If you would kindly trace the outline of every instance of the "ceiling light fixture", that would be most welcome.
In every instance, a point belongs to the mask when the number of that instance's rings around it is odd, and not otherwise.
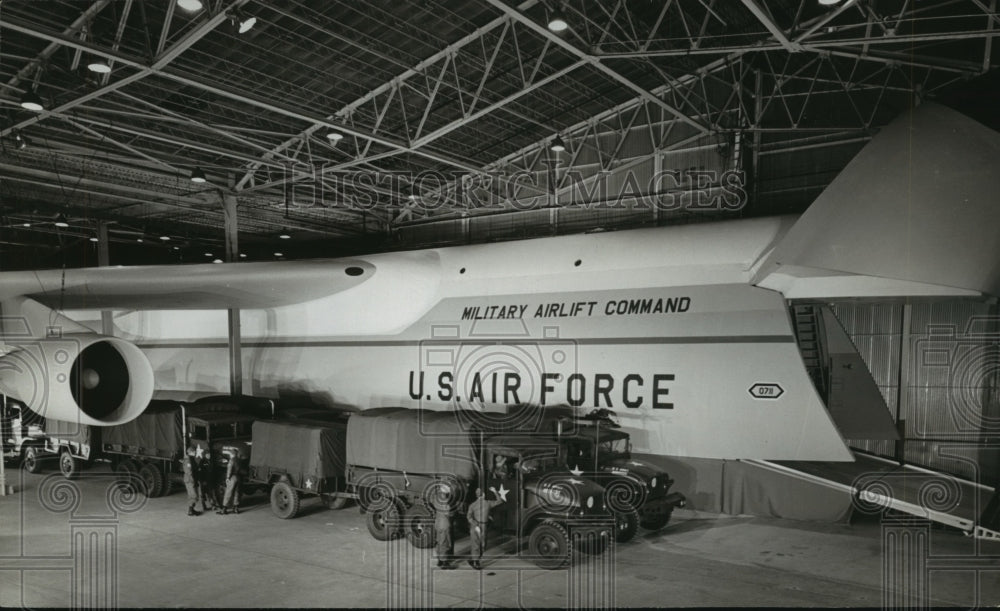
[[[190,177],[191,182],[198,183],[205,183],[207,179],[205,174],[203,170],[199,167],[195,167],[192,171]]]
[[[823,5],[824,6],[831,6],[839,3],[842,0],[818,0],[819,4]]]
[[[216,259],[218,258],[215,259],[211,262],[215,264],[220,264],[224,262],[220,259]]]
[[[277,257],[282,257],[283,255],[283,253],[281,252],[274,252],[274,256]]]
[[[244,253],[239,253],[239,257],[241,258],[245,258],[248,256]]]
[[[213,257],[213,253],[209,252],[205,252],[204,255],[204,256],[209,257]]]
[[[561,32],[567,29],[569,26],[561,9],[556,7],[550,14],[547,26],[552,32]]]
[[[278,235],[279,239],[288,240],[286,239],[291,239],[292,236],[288,233],[287,229],[283,228],[280,234]]]
[[[20,105],[25,109],[38,112],[44,110],[44,103],[42,99],[35,89],[30,89],[23,94],[20,100]]]
[[[67,218],[64,214],[60,213],[56,218],[54,222],[55,227],[64,228],[70,227],[68,223]]]
[[[253,28],[256,23],[257,19],[254,15],[248,17],[242,13],[239,9],[235,9],[230,18],[234,28],[236,28],[239,34],[244,34]]]
[[[100,74],[105,74],[110,73],[112,69],[108,62],[103,58],[97,58],[90,62],[87,67],[91,71]]]
[[[144,239],[140,237],[141,238],[137,238],[137,242],[139,243],[143,243],[144,241]]]
[[[160,236],[160,238],[159,239],[163,241],[170,241],[171,238],[169,236],[163,235],[165,236]]]
[[[199,0],[177,0],[177,6],[178,6],[187,11],[192,12],[198,11],[202,9],[204,4]]]
[[[99,238],[97,237],[90,237],[89,240],[91,242],[99,242]]]
[[[344,138],[344,135],[336,131],[330,130],[326,135],[327,138],[333,142],[336,142]]]
[[[566,148],[565,144],[561,137],[562,136],[557,135],[554,139],[550,145],[550,149],[554,152],[563,152]]]
[[[22,224],[22,227],[29,228],[31,227],[31,223],[27,222],[26,222]]]

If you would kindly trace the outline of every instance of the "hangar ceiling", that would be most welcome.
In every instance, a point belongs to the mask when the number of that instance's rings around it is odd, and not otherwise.
[[[995,0],[843,0],[831,5],[814,0],[536,0],[396,1],[206,0],[193,12],[168,0],[4,0],[0,5],[0,198],[0,269],[93,265],[103,237],[113,263],[200,262],[222,250],[225,200],[236,204],[241,252],[251,260],[340,254],[699,220],[707,216],[802,212],[874,132],[911,104],[940,95],[992,67],[992,36],[1000,23]],[[26,110],[20,103],[32,91],[42,98],[43,111]],[[559,13],[570,27],[555,33],[546,24]],[[254,27],[240,34],[238,22],[255,16]],[[100,59],[111,69],[105,74],[87,68]],[[206,183],[191,182],[193,172],[204,172]],[[551,150],[557,137],[565,150]]]

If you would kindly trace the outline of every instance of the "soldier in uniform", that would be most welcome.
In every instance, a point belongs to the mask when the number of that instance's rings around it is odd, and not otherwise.
[[[217,508],[217,513],[225,515],[231,511],[236,514],[239,514],[239,507],[241,494],[240,489],[242,479],[239,467],[239,453],[233,453],[228,461],[225,478],[225,492],[221,507]]]
[[[451,488],[446,484],[442,484],[436,489],[431,497],[431,503],[435,513],[434,530],[436,538],[436,545],[437,567],[448,570],[455,568],[452,562],[454,558],[454,547],[452,535],[452,517],[453,509],[451,499]]]
[[[196,516],[201,514],[195,510],[195,505],[201,496],[201,491],[197,476],[197,466],[195,462],[194,450],[189,448],[182,461],[183,475],[183,479],[187,493],[188,499],[188,516]],[[202,497],[202,503],[204,509],[204,501]]]
[[[206,512],[214,507],[219,507],[221,504],[215,484],[214,472],[210,454],[207,450],[200,462],[197,473],[199,482],[203,508]]]
[[[482,569],[481,559],[484,551],[486,536],[486,527],[489,520],[490,509],[502,503],[504,499],[487,500],[482,489],[476,488],[477,499],[470,506],[467,512],[467,517],[470,529],[471,545],[470,553],[472,557],[468,561],[471,566],[478,570]],[[495,488],[491,487],[491,491],[496,495],[499,496]]]

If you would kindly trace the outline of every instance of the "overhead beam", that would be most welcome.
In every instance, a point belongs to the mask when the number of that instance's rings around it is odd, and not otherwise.
[[[480,39],[485,35],[509,21],[508,17],[504,16],[495,19],[475,30],[475,31],[426,58],[358,98],[348,103],[332,114],[325,117],[326,121],[341,121],[367,103],[401,85],[411,78],[418,76],[441,60],[451,56],[470,43]],[[274,156],[304,138],[308,138],[320,128],[320,124],[314,124],[298,134],[289,138],[271,150],[270,154]],[[307,23],[311,26],[336,39],[371,53],[375,52],[335,32],[332,32],[313,23]],[[271,8],[278,13],[301,23],[306,21],[296,14],[276,7]],[[241,189],[249,180],[256,167],[250,167],[237,183],[237,190]],[[523,10],[537,4],[537,0],[527,0],[518,7]],[[417,148],[428,142],[414,143],[413,148]]]
[[[515,19],[546,39],[557,45],[579,58],[588,62],[591,66],[650,102],[659,106],[682,121],[693,127],[701,133],[711,133],[709,128],[692,119],[685,113],[662,100],[648,90],[640,86],[603,63],[598,57],[582,51],[546,28],[536,23],[519,10],[506,4],[503,0],[486,0],[492,6]]]
[[[19,83],[41,64],[48,60],[61,46],[58,42],[50,42],[37,56],[14,75],[7,83],[8,88],[13,88],[17,87]],[[109,4],[109,0],[97,0],[86,10],[78,17],[63,31],[63,35],[69,36],[78,31],[86,24],[92,20],[99,12]]]
[[[117,140],[109,136],[105,133],[101,133],[66,116],[60,118],[70,125],[100,140],[106,141],[136,156],[147,160],[161,168],[167,171],[180,174],[182,170],[144,152],[139,150],[132,146]]]
[[[321,127],[338,130],[342,133],[404,152],[409,152],[440,164],[474,172],[479,170],[476,166],[444,154],[420,149],[411,149],[401,141],[383,136],[378,136],[334,122],[305,110],[292,107],[251,94],[228,89],[201,78],[197,78],[166,69],[172,58],[195,42],[194,34],[204,35],[213,28],[204,29],[210,22],[213,27],[225,19],[224,12],[220,12],[167,52],[166,56],[147,66],[141,62],[61,35],[51,31],[44,31],[9,17],[0,17],[0,25],[22,33],[57,42],[71,48],[81,48],[87,51],[138,69],[137,73],[67,103],[51,111],[43,111],[37,115],[0,131],[0,136],[8,135],[13,130],[25,127],[53,113],[66,111],[152,74],[211,93]],[[242,4],[248,0],[235,0],[234,5]]]
[[[25,34],[38,37],[53,43],[85,51],[137,68],[138,72],[101,87],[50,110],[44,110],[31,117],[0,130],[0,136],[4,136],[56,114],[64,113],[78,106],[153,74],[157,73],[172,62],[176,57],[195,44],[216,27],[227,19],[226,12],[245,3],[250,0],[234,0],[226,9],[206,19],[149,65],[125,57],[116,52],[109,52],[98,47],[56,32],[42,32],[36,27],[0,13],[0,26]]]
[[[774,22],[769,14],[765,13],[764,9],[757,4],[756,0],[742,0],[744,5],[765,27],[774,37],[782,47],[791,53],[799,52],[802,48],[798,43],[794,43],[788,39],[786,35]]]
[[[148,107],[166,116],[181,120],[190,125],[194,125],[215,134],[231,140],[249,148],[255,149],[262,152],[269,152],[269,148],[223,129],[186,117],[179,113],[171,111],[156,104],[121,91],[116,91],[117,95],[124,97],[134,102]],[[284,160],[294,162],[294,159],[281,155]]]

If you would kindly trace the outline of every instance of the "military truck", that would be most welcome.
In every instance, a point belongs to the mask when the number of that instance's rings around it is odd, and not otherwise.
[[[225,474],[230,460],[238,460],[240,472],[245,476],[247,472],[252,442],[252,426],[258,418],[252,414],[218,409],[189,416],[187,420],[188,431],[187,446],[193,450],[198,459],[208,456],[211,469],[209,481],[213,488],[214,503],[221,503],[225,488]],[[247,493],[257,490],[255,486],[244,486],[243,491]]]
[[[78,423],[46,418],[44,426],[45,442],[43,447],[39,448],[39,458],[46,458],[57,457],[59,471],[68,479],[72,479],[78,476],[81,470],[88,467],[94,462],[102,458],[100,444],[101,428]]]
[[[142,483],[142,490],[149,498],[169,495],[173,488],[173,475],[180,472],[180,461],[185,451],[186,406],[179,402],[154,400],[139,417],[129,422],[100,430],[102,458],[111,462],[115,470],[125,475],[135,475]]]
[[[562,462],[571,473],[597,483],[605,489],[607,509],[615,516],[615,538],[620,544],[631,540],[641,526],[649,530],[659,530],[668,523],[674,509],[686,505],[684,494],[669,491],[674,482],[666,472],[652,464],[632,457],[629,434],[621,430],[608,409],[594,409],[582,416],[579,409],[566,406],[540,406],[523,404],[509,407],[504,417],[476,418],[472,425],[485,436],[516,433],[554,441],[558,444]]]
[[[655,531],[663,528],[669,521],[675,508],[685,506],[686,500],[683,494],[670,491],[673,481],[666,472],[649,462],[631,457],[630,435],[617,427],[606,410],[596,410],[583,417],[565,417],[556,419],[554,433],[562,451],[563,460],[570,471],[603,485],[608,495],[607,503],[616,520],[616,542],[623,543],[634,537],[639,526],[645,529]]]
[[[604,490],[593,482],[573,476],[561,465],[557,444],[525,436],[499,435],[488,438],[473,434],[457,412],[437,412],[399,408],[377,408],[353,414],[347,425],[347,481],[356,491],[370,534],[381,541],[404,535],[413,546],[424,548],[435,545],[433,497],[443,490],[460,523],[470,502],[474,501],[476,488],[494,487],[505,502],[494,510],[494,521],[502,531],[528,540],[529,557],[541,568],[559,568],[572,559],[572,542],[599,541],[590,551],[601,551],[612,534],[613,518],[604,507]],[[499,482],[490,478],[489,467],[499,455],[512,465],[510,476]]]
[[[44,444],[37,448],[39,458],[58,456],[58,467],[65,477],[73,478],[96,461],[110,462],[114,469],[130,479],[137,478],[143,493],[150,497],[162,496],[170,493],[181,470],[181,460],[189,443],[201,454],[217,449],[220,456],[213,458],[223,471],[229,455],[242,452],[249,457],[248,446],[245,450],[240,442],[250,439],[250,426],[257,416],[241,412],[246,407],[232,398],[211,397],[191,404],[165,400],[153,400],[141,416],[129,422],[109,427],[96,427],[51,419],[46,419]],[[265,407],[259,413],[269,412]]]
[[[270,489],[270,504],[272,512],[279,518],[288,519],[297,516],[302,496],[318,496],[326,507],[333,509],[343,508],[351,496],[346,490],[345,467],[346,422],[335,420],[323,422],[308,419],[299,418],[282,422],[259,420],[253,423],[247,483]]]
[[[42,418],[33,412],[22,403],[13,399],[3,396],[0,405],[0,434],[2,438],[3,460],[13,462],[19,460],[23,468],[32,473],[40,473],[42,466],[40,460],[45,444],[44,422]]]

